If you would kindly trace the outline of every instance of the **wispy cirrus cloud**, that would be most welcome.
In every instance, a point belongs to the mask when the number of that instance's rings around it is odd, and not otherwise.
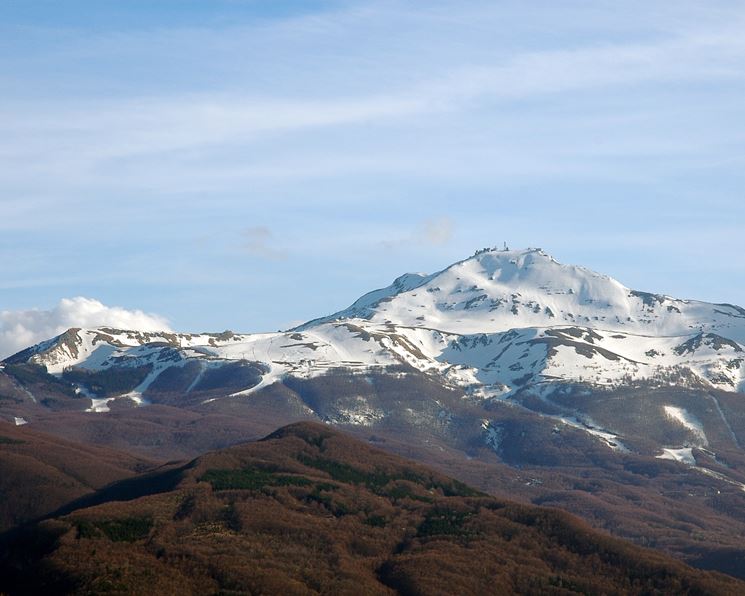
[[[446,113],[467,113],[489,104],[531,100],[551,95],[626,88],[647,84],[682,84],[709,81],[745,81],[745,42],[733,27],[715,33],[698,31],[678,33],[643,43],[636,42],[595,43],[570,49],[529,50],[491,56],[465,64],[447,64],[438,72],[431,72],[410,84],[398,83],[396,88],[383,92],[373,87],[362,92],[349,88],[332,97],[257,89],[249,92],[187,92],[100,99],[92,103],[88,100],[4,102],[0,107],[0,129],[6,142],[0,142],[0,155],[7,165],[0,170],[0,177],[47,173],[58,177],[99,181],[96,172],[107,164],[123,162],[130,178],[133,164],[141,177],[154,170],[153,157],[183,153],[187,158],[198,151],[203,159],[223,147],[235,151],[274,136],[285,136],[330,128],[356,128],[378,123],[405,126],[408,119]],[[361,166],[362,161],[341,160],[339,168]],[[381,165],[389,161],[380,154]]]

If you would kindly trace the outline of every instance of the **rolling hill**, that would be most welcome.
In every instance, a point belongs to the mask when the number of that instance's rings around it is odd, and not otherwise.
[[[302,423],[282,428],[261,441],[207,454],[185,465],[116,484],[73,503],[46,520],[4,536],[0,570],[0,589],[10,593],[135,593],[432,594],[475,593],[739,594],[745,584],[722,575],[692,569],[681,563],[598,532],[563,512],[497,499],[422,466],[371,447],[324,425]]]

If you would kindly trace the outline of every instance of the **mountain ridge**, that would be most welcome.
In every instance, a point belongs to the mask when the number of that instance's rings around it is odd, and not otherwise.
[[[349,307],[283,332],[256,334],[208,334],[139,332],[106,328],[87,330],[75,328],[6,359],[7,363],[36,362],[59,376],[68,366],[97,370],[125,360],[152,363],[143,352],[157,348],[171,348],[181,352],[182,360],[191,359],[256,362],[268,367],[259,388],[290,375],[313,376],[335,367],[367,368],[406,365],[443,375],[445,381],[493,396],[547,383],[579,381],[611,386],[629,378],[650,380],[660,375],[667,383],[674,368],[688,369],[676,382],[701,384],[736,392],[745,386],[745,371],[740,353],[745,351],[745,309],[733,305],[699,302],[632,290],[610,277],[573,265],[563,265],[539,248],[519,251],[484,249],[434,274],[403,274],[389,286],[365,294]],[[511,357],[498,348],[515,336]],[[485,348],[473,351],[476,340]],[[472,357],[463,357],[465,345]],[[130,396],[144,393],[146,385]],[[169,356],[158,353],[160,363]],[[461,354],[451,361],[453,350]]]

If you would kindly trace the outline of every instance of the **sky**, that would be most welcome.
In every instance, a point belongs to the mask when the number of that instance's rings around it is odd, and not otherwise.
[[[542,247],[561,262],[576,264],[613,276],[629,287],[687,298],[745,305],[745,8],[741,1],[434,1],[424,2],[193,0],[0,0],[0,356],[71,326],[111,324],[194,331],[273,331],[338,310],[407,271],[435,272],[485,246]]]

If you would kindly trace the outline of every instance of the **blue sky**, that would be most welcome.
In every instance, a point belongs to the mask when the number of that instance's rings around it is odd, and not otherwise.
[[[629,286],[683,297],[745,304],[745,5],[741,2],[568,1],[426,2],[92,1],[5,0],[0,5],[0,300],[6,333],[28,308],[52,313],[62,299],[83,296],[111,305],[159,314],[178,330],[272,330],[336,310],[406,271],[433,271],[489,245],[541,246],[562,262],[580,264],[613,276]]]

